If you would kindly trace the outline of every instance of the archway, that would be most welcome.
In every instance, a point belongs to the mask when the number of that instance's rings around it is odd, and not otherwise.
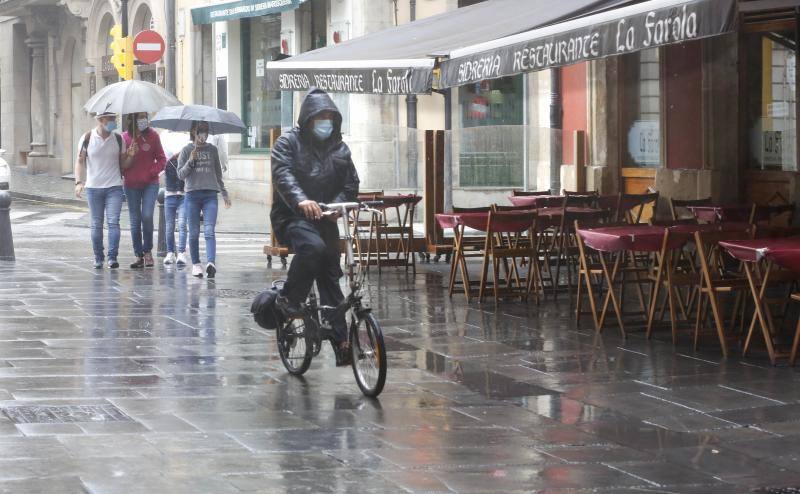
[[[110,13],[106,13],[103,17],[100,23],[100,27],[98,33],[97,55],[102,60],[106,60],[112,53],[110,45],[113,40],[110,32],[115,23],[114,17]],[[98,89],[105,86],[119,81],[118,74],[109,72],[104,74],[104,64],[100,63],[98,78],[102,80],[102,85],[98,83]]]

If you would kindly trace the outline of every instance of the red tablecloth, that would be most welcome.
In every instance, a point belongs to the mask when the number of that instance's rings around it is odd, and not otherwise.
[[[549,195],[545,196],[509,196],[510,202],[515,206],[523,206],[521,207],[530,206],[536,208],[559,206],[563,204],[564,196],[558,196]]]
[[[716,222],[744,222],[749,221],[749,217],[752,209],[752,205],[723,205],[721,206],[689,206],[688,208],[698,220],[711,223]]]
[[[720,246],[724,248],[730,255],[739,260],[747,262],[755,262],[767,258],[780,265],[793,271],[800,272],[800,237],[793,237],[789,238],[773,238],[720,242]]]
[[[438,225],[443,229],[454,228],[461,225],[480,231],[487,231],[489,214],[488,212],[474,212],[470,213],[459,213],[435,214]],[[500,212],[494,213],[494,223],[492,227],[492,232],[496,233],[507,232],[515,233],[527,230],[532,228],[533,220],[535,213],[515,212]]]
[[[628,250],[639,252],[655,252],[661,249],[666,228],[659,226],[635,226],[604,227],[592,229],[581,229],[577,231],[587,246],[595,250],[605,252],[618,252]],[[688,234],[677,234],[670,237],[669,249],[676,249],[688,242]]]

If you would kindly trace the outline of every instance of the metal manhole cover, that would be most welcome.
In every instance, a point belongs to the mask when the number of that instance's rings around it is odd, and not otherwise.
[[[76,405],[54,406],[19,406],[2,408],[2,412],[15,423],[62,423],[85,422],[132,422],[133,419],[111,404],[103,405]]]
[[[230,298],[251,299],[262,292],[254,290],[234,289],[217,289],[210,292],[217,298]]]

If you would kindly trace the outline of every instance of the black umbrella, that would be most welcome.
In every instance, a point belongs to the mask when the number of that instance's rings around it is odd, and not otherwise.
[[[209,127],[209,133],[213,135],[231,133],[241,133],[246,127],[240,118],[235,113],[204,105],[184,105],[164,107],[150,120],[153,127],[188,133],[194,121],[206,122]]]

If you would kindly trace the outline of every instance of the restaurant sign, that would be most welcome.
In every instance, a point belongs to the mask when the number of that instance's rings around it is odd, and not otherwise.
[[[452,87],[492,79],[639,51],[646,49],[719,35],[734,30],[736,21],[736,0],[697,0],[684,2],[648,2],[542,28],[453,52],[450,59],[442,63],[440,87]],[[644,11],[641,5],[669,5]]]
[[[422,94],[431,92],[433,59],[419,66],[392,67],[350,68],[344,67],[345,63],[340,67],[313,67],[292,67],[291,62],[267,62],[267,88],[271,90],[294,91],[305,91],[313,87],[322,89],[328,92],[395,95],[408,94]]]
[[[241,0],[239,1],[204,7],[195,8],[191,10],[193,24],[197,25],[243,18],[260,16],[277,13],[298,8],[301,0]]]

